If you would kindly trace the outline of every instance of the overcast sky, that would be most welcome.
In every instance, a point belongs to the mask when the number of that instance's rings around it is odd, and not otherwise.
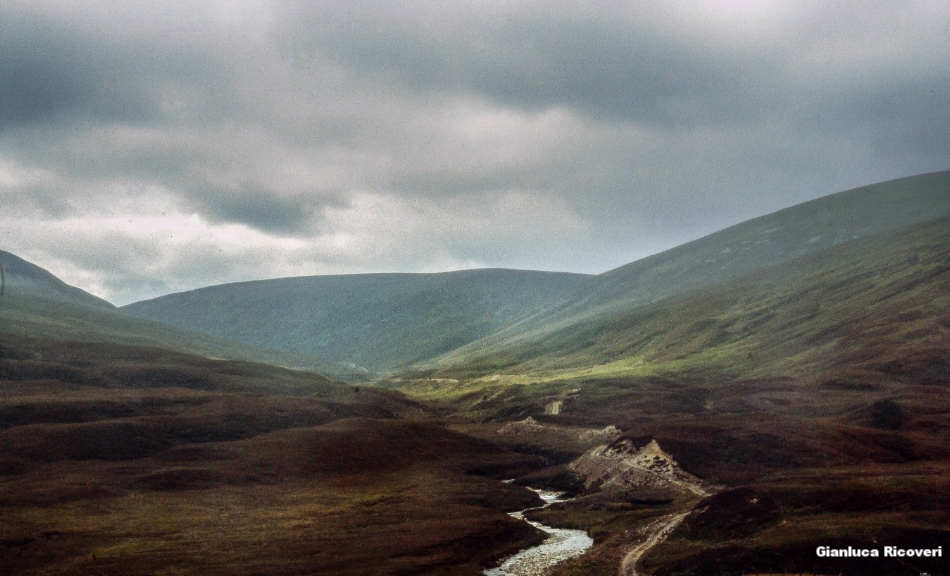
[[[222,282],[312,274],[406,271],[426,272],[478,267],[506,267],[599,273],[752,217],[837,191],[899,177],[950,168],[950,3],[889,0],[856,2],[723,0],[599,2],[486,0],[253,2],[225,1],[0,0],[0,247],[46,268],[66,281],[118,304]]]

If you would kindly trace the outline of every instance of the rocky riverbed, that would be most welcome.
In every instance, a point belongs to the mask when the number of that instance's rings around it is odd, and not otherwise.
[[[593,541],[585,531],[555,528],[525,519],[523,513],[528,510],[511,513],[513,517],[524,520],[548,534],[548,538],[540,545],[526,549],[509,558],[497,568],[484,571],[485,576],[542,576],[549,573],[552,567],[559,563],[582,554],[593,545]],[[545,502],[544,508],[556,502],[567,501],[559,498],[561,493],[533,489]]]

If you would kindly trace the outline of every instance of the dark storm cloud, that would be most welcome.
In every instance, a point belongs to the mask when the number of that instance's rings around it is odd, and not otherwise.
[[[5,5],[0,8],[0,123],[7,129],[23,126],[80,121],[91,122],[123,122],[140,123],[156,120],[160,113],[159,104],[151,90],[155,85],[148,77],[160,69],[161,59],[126,50],[135,43],[116,44],[74,24],[59,22],[27,10],[16,10]]]
[[[9,219],[0,237],[53,262],[75,262],[75,278],[126,301],[162,290],[257,277],[324,272],[445,269],[473,265],[531,267],[598,272],[756,215],[853,186],[949,167],[946,152],[950,147],[950,8],[939,2],[800,3],[703,0],[676,2],[425,2],[169,0],[160,3],[114,2],[0,1],[0,200]],[[89,247],[107,255],[83,258],[75,252]],[[136,253],[151,257],[149,268],[136,268]]]
[[[946,61],[939,74],[913,76],[920,67],[914,43],[947,53],[946,47],[932,45],[936,35],[947,41],[944,24],[913,18],[914,3],[804,4],[779,16],[781,23],[750,24],[739,19],[704,25],[702,19],[715,19],[700,12],[693,4],[608,3],[594,6],[561,2],[508,4],[389,2],[366,4],[323,2],[294,4],[283,14],[289,31],[284,48],[291,53],[313,53],[398,84],[423,90],[471,93],[505,105],[533,111],[563,105],[596,118],[661,126],[675,130],[691,130],[698,125],[749,124],[799,113],[798,119],[843,127],[867,124],[868,118],[943,112],[932,105],[920,110],[913,99],[929,94],[947,94]],[[873,60],[880,44],[894,43],[895,37],[910,44],[906,61],[895,63],[894,78],[861,78],[862,71],[875,67]],[[836,54],[846,62],[809,61],[804,69],[796,70],[814,50],[851,36],[871,50],[868,55]]]
[[[181,121],[169,112],[176,105],[171,99],[178,95],[189,96],[197,109],[187,118],[187,122],[205,124],[227,118],[239,107],[230,96],[235,92],[228,59],[233,54],[167,28],[151,29],[147,27],[120,29],[121,21],[112,26],[94,27],[66,17],[56,18],[47,11],[35,10],[18,3],[0,6],[0,118],[5,128],[16,128],[22,125],[45,125],[76,122],[145,125]]]
[[[191,193],[196,199],[200,213],[207,215],[214,222],[239,222],[266,232],[282,235],[297,235],[313,232],[310,228],[313,221],[324,204],[308,197],[281,198],[272,192],[251,188],[240,187],[235,189],[203,190]]]
[[[272,72],[281,62],[270,59],[266,49],[238,33],[212,26],[216,14],[199,10],[185,18],[159,10],[136,19],[117,4],[93,3],[85,18],[50,3],[4,3],[0,8],[0,129],[6,137],[5,155],[27,166],[43,166],[63,179],[93,187],[112,181],[149,182],[176,194],[183,209],[202,210],[211,221],[240,223],[269,232],[291,234],[300,232],[317,213],[325,195],[331,204],[340,200],[320,187],[309,198],[299,193],[275,192],[255,174],[244,174],[247,167],[272,161],[286,148],[315,143],[326,131],[304,126],[302,138],[292,119],[274,116],[275,94],[292,96],[293,87],[276,79]],[[29,204],[57,215],[72,206],[62,181],[40,187],[19,185],[5,194],[19,194],[21,205]],[[223,187],[218,181],[223,176],[231,183]]]
[[[536,12],[516,8],[479,10],[393,2],[379,5],[308,4],[287,11],[286,18],[293,31],[285,48],[291,52],[316,51],[322,56],[364,69],[369,73],[408,86],[433,90],[468,91],[507,105],[536,110],[565,104],[595,116],[669,124],[685,120],[665,103],[672,96],[691,99],[737,87],[745,74],[754,74],[757,70],[725,65],[711,57],[706,48],[656,29],[653,22],[617,18],[611,6],[579,6],[572,10],[559,10],[556,4],[538,4]]]
[[[370,4],[297,3],[285,13],[284,51],[338,62],[365,75],[423,93],[465,94],[530,114],[561,106],[601,124],[655,128],[659,150],[645,142],[623,138],[593,152],[577,147],[570,158],[490,171],[420,170],[390,184],[398,189],[425,193],[523,186],[557,191],[590,218],[618,219],[637,210],[671,238],[710,231],[745,218],[839,189],[905,175],[945,168],[950,119],[944,101],[950,90],[948,39],[942,23],[947,14],[926,3],[803,4],[776,8],[776,15],[723,18],[700,11],[699,2],[674,4],[612,3],[597,5],[562,3],[452,3],[387,2]],[[678,216],[665,222],[667,196]],[[587,206],[610,208],[598,214]]]

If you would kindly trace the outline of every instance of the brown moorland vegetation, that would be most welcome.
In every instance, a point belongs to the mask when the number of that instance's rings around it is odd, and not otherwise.
[[[583,494],[577,501],[529,514],[550,523],[589,529],[596,540],[594,551],[557,570],[555,574],[614,574],[621,560],[657,519],[679,510],[693,510],[668,537],[644,556],[637,570],[652,574],[950,574],[948,558],[820,559],[817,546],[868,548],[932,548],[950,543],[950,362],[950,220],[944,218],[845,244],[712,287],[657,302],[609,319],[565,328],[537,349],[514,349],[483,362],[405,375],[395,386],[419,398],[448,400],[487,429],[531,417],[539,429],[502,440],[513,448],[547,444],[547,454],[562,466],[583,451],[552,431],[617,426],[639,447],[655,439],[687,471],[717,486],[718,493],[702,501],[641,499],[635,494]],[[568,487],[560,469],[533,472]]]
[[[537,503],[537,497],[527,490],[469,473],[475,470],[525,470],[536,464],[531,458],[444,428],[432,408],[388,391],[344,385],[307,373],[241,362],[211,360],[148,348],[0,336],[0,573],[11,574],[478,574],[487,563],[541,538],[535,529],[503,513]]]

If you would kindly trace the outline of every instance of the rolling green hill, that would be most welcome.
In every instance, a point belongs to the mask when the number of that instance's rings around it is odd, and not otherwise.
[[[317,357],[369,376],[410,366],[446,367],[520,350],[550,347],[562,330],[604,322],[642,306],[889,230],[950,213],[950,171],[901,179],[834,194],[736,225],[692,242],[596,276],[508,270],[474,270],[440,274],[374,274],[291,278],[215,286],[136,303],[121,308],[128,314],[254,346]]]
[[[814,550],[820,545],[874,548],[878,542],[944,542],[947,536],[946,494],[950,454],[950,219],[945,216],[860,238],[649,303],[615,308],[612,314],[589,314],[547,331],[545,339],[527,339],[492,350],[461,350],[452,355],[453,364],[403,374],[384,383],[420,399],[447,401],[489,434],[515,446],[540,446],[557,456],[557,435],[580,428],[623,431],[611,446],[643,446],[655,441],[677,459],[683,469],[717,486],[717,494],[684,508],[685,520],[640,561],[644,572],[656,574],[914,574],[939,572],[938,563],[911,565],[816,560]],[[565,574],[615,574],[626,553],[639,541],[626,536],[644,530],[648,505],[632,503],[630,493],[613,495],[594,492],[559,510],[537,512],[531,519],[585,528],[599,535],[594,551],[578,560]],[[535,472],[523,481],[570,485],[563,465]],[[654,505],[653,518],[675,513]]]
[[[905,378],[916,382],[945,381],[950,377],[950,243],[950,217],[944,217],[843,244],[723,282],[607,316],[592,316],[548,334],[543,342],[525,341],[500,351],[472,354],[463,360],[429,372],[415,391],[422,396],[447,399],[519,384],[607,379],[617,377],[697,377],[724,380],[783,377],[815,381],[840,381],[841,385],[873,386],[882,379]],[[432,386],[433,377],[458,384]]]
[[[694,241],[593,277],[577,285],[561,299],[500,331],[449,353],[435,362],[436,366],[448,366],[475,357],[484,357],[513,348],[522,349],[544,345],[551,336],[566,327],[609,319],[643,305],[844,244],[871,235],[950,214],[950,170],[900,179],[837,193],[738,224]]]
[[[333,362],[344,363],[373,372],[401,367],[429,359],[490,334],[535,309],[556,300],[562,294],[588,277],[584,275],[499,269],[482,269],[436,274],[371,274],[303,277],[220,285],[135,303],[121,308],[127,314],[252,345],[314,356]]]

